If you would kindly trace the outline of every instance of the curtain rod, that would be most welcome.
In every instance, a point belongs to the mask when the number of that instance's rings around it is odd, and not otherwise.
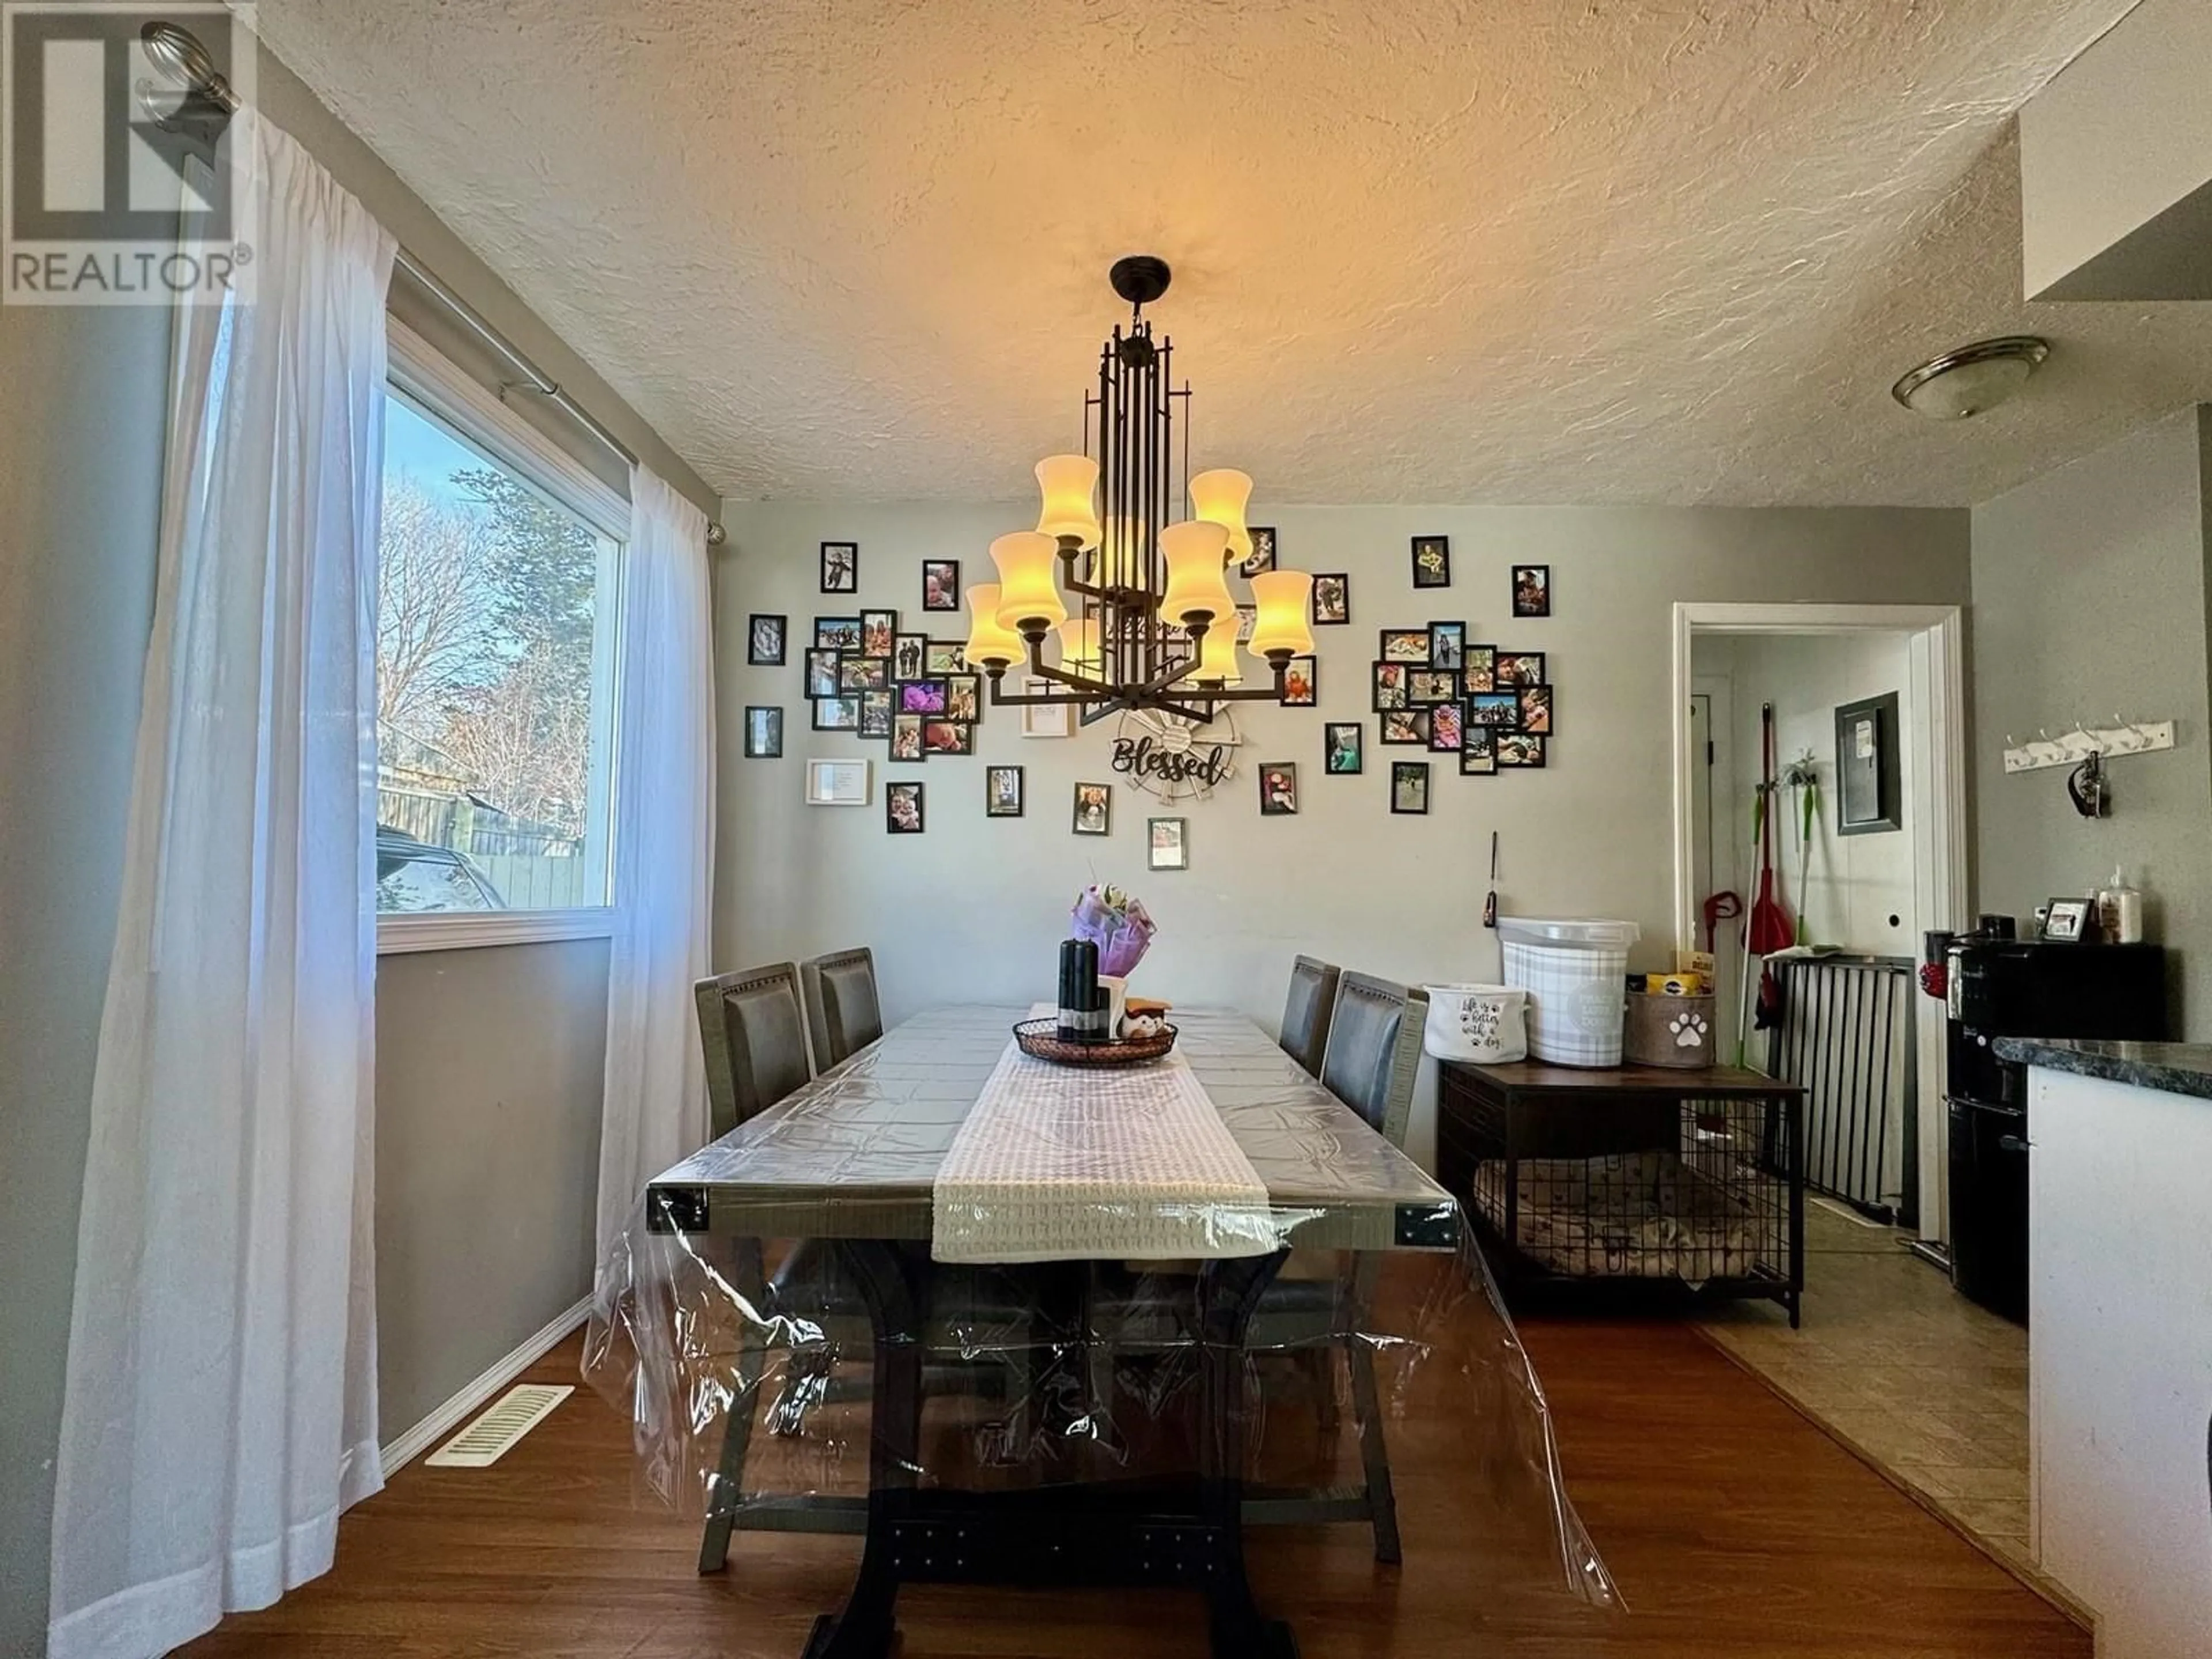
[[[463,325],[526,378],[499,385],[502,402],[509,390],[521,390],[545,399],[628,465],[637,466],[640,458],[607,427],[542,370],[470,304],[429,270],[417,257],[404,246],[398,248],[394,261],[422,289],[447,309]],[[149,21],[140,31],[150,61],[189,94],[206,101],[217,131],[242,104],[196,35],[177,24]],[[709,518],[707,536],[708,546],[720,546],[727,538],[720,522]]]

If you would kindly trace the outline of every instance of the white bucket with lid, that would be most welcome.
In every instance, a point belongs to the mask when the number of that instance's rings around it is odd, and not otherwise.
[[[1498,918],[1505,982],[1527,993],[1528,1047],[1534,1058],[1553,1063],[1595,1067],[1616,1066],[1621,1063],[1628,951],[1640,938],[1640,927],[1633,922],[1600,919]]]
[[[1425,986],[1430,1000],[1425,1031],[1425,1052],[1439,1060],[1490,1064],[1505,1063],[1525,1059],[1528,1050],[1525,1019],[1526,994],[1509,986],[1480,983],[1456,983]]]

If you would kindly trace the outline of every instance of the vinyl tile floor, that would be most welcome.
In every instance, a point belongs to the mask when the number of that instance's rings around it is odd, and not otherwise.
[[[1821,1200],[1808,1200],[1806,1293],[1802,1328],[1792,1333],[1780,1308],[1768,1304],[1727,1304],[1699,1323],[1705,1334],[1832,1433],[2025,1576],[2037,1576],[2029,1514],[2028,1356],[2027,1330],[1958,1296],[1941,1269],[1910,1254],[1899,1230],[1870,1224]]]

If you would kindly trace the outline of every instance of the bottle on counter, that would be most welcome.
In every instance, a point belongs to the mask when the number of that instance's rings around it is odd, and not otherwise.
[[[2140,890],[2127,884],[2123,868],[2116,866],[2111,884],[2098,892],[2097,902],[2100,932],[2106,943],[2139,944],[2143,939],[2143,896]]]

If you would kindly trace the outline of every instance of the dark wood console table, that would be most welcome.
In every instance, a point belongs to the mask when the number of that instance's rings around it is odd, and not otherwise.
[[[1632,1284],[1706,1297],[1763,1297],[1780,1302],[1797,1326],[1804,1279],[1805,1127],[1803,1091],[1796,1085],[1736,1067],[1585,1069],[1529,1061],[1493,1066],[1446,1062],[1439,1068],[1437,1172],[1442,1183],[1462,1200],[1501,1280],[1510,1291],[1586,1291]]]

